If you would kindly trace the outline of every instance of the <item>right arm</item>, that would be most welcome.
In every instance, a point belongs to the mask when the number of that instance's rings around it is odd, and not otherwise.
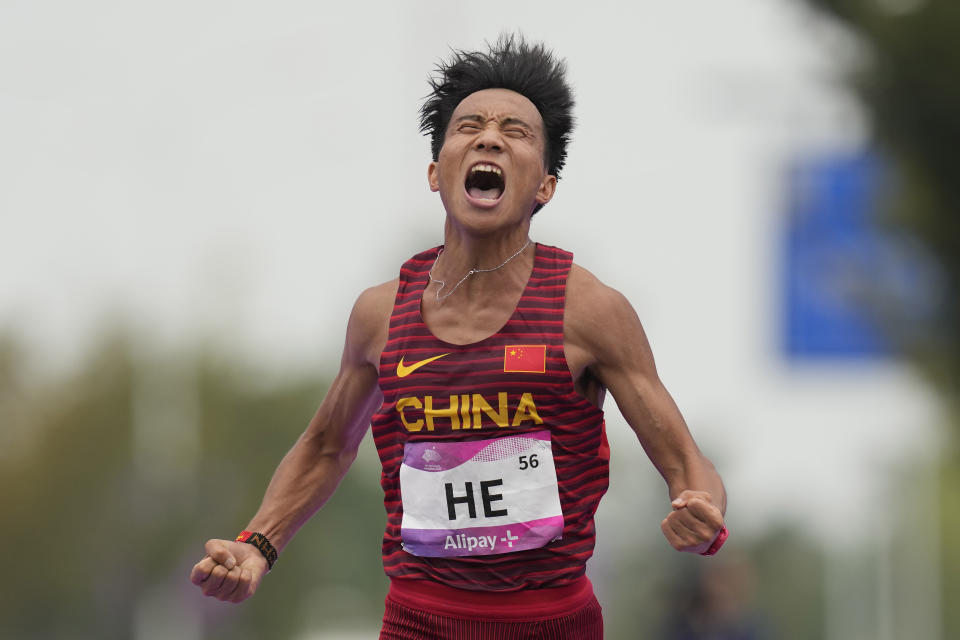
[[[386,342],[390,316],[397,285],[395,281],[366,290],[358,299],[350,316],[340,370],[314,417],[274,472],[260,507],[246,529],[264,534],[279,551],[285,547],[304,523],[330,498],[352,463],[373,415],[383,401],[378,385],[378,365],[380,354]],[[225,601],[240,602],[254,593],[267,569],[266,561],[258,549],[246,543],[214,539],[205,544],[206,556],[194,566],[190,580],[202,589],[204,594]]]

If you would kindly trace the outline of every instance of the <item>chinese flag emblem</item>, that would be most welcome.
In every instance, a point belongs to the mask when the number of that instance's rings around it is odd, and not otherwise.
[[[545,357],[546,345],[506,345],[504,355],[504,372],[545,373]]]

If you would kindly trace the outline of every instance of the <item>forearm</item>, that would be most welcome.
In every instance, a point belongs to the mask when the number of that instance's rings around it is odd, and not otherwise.
[[[356,448],[331,447],[305,433],[284,457],[271,479],[260,507],[248,526],[248,530],[263,533],[279,551],[284,548],[308,519],[331,497],[356,456]]]
[[[376,385],[377,377],[376,369],[364,362],[356,366],[346,362],[332,384],[330,390],[305,431],[279,464],[269,484],[259,510],[248,525],[247,530],[263,533],[279,551],[285,547],[304,523],[331,497],[355,458],[361,441],[369,427],[371,417],[383,399]]]
[[[685,490],[706,492],[710,494],[712,502],[724,513],[726,508],[726,495],[723,483],[712,462],[702,453],[692,437],[680,412],[671,396],[659,381],[647,379],[634,384],[642,393],[623,404],[630,410],[631,423],[644,449],[666,482],[672,500]]]
[[[647,455],[665,480],[669,491],[672,510],[660,525],[671,544],[680,551],[702,552],[708,549],[723,526],[726,503],[726,493],[722,482],[712,463],[699,451],[676,404],[659,378],[651,350],[637,314],[623,296],[580,270],[571,269],[567,285],[567,304],[564,317],[564,347],[571,372],[581,381],[587,372],[612,393],[622,414],[637,436]]]
[[[358,299],[348,323],[347,338],[339,372],[306,430],[280,462],[268,486],[260,507],[245,529],[264,535],[278,552],[286,546],[305,522],[331,497],[355,458],[361,442],[370,425],[370,419],[383,400],[378,384],[379,373],[377,363],[387,335],[390,313],[396,290],[395,281],[366,291]],[[206,556],[191,570],[191,582],[203,588],[205,594],[238,603],[254,593],[276,555],[258,537],[239,540],[210,539],[205,545]]]
[[[722,481],[712,462],[702,454],[693,439],[675,403],[660,383],[639,382],[634,387],[642,392],[635,395],[625,394],[621,406],[645,451],[667,484],[671,500],[686,490],[707,492],[716,506],[725,514],[726,496]]]
[[[667,484],[671,500],[675,498],[685,490],[698,491],[709,493],[714,504],[725,514],[726,506],[726,492],[721,478],[711,462],[697,450],[678,460],[676,464],[669,468],[660,468],[661,472]]]

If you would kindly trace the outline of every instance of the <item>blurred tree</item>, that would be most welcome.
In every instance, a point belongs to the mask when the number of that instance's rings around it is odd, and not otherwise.
[[[255,638],[290,637],[306,629],[328,630],[362,625],[377,627],[387,586],[380,560],[380,549],[385,522],[379,478],[379,462],[369,441],[332,499],[299,533],[252,599],[240,607],[209,600],[205,603],[207,638]],[[185,541],[189,565],[202,555],[202,543],[209,537],[230,537],[240,530],[254,514],[276,465],[304,429],[330,384],[312,379],[285,383],[269,390],[232,364],[209,359],[200,371],[203,456],[197,485],[203,500],[195,511],[189,540],[181,534],[178,539]]]
[[[17,407],[4,413],[16,415],[16,422],[3,428],[31,434],[31,440],[1,466],[0,479],[6,490],[0,494],[0,513],[4,513],[4,531],[10,552],[4,560],[12,588],[0,600],[0,634],[4,637],[123,637],[129,634],[129,612],[134,591],[129,588],[138,578],[138,566],[127,563],[134,545],[125,525],[128,497],[123,482],[129,475],[128,383],[130,371],[121,340],[106,342],[85,368],[65,383],[41,389],[23,390],[6,400]]]
[[[809,4],[842,23],[863,43],[867,55],[848,77],[870,116],[876,144],[893,165],[899,182],[890,210],[892,221],[923,240],[939,263],[944,280],[937,335],[927,343],[911,345],[926,367],[952,403],[960,398],[960,286],[960,166],[954,157],[960,144],[960,32],[960,4],[952,0],[805,0]]]
[[[145,622],[140,616],[152,594],[162,593],[159,619],[193,618],[202,638],[286,638],[314,629],[376,625],[386,589],[379,554],[384,518],[376,457],[368,446],[327,507],[298,535],[252,601],[240,606],[205,599],[188,581],[189,568],[203,555],[202,543],[209,537],[231,537],[245,525],[257,507],[273,469],[310,419],[328,383],[316,376],[271,386],[231,359],[189,352],[148,359],[137,355],[136,342],[122,332],[109,336],[70,377],[30,387],[16,376],[26,359],[11,340],[0,340],[0,414],[5,432],[27,433],[31,436],[0,454],[0,506],[8,549],[4,562],[9,576],[0,603],[0,638],[164,638],[156,613]],[[144,441],[153,446],[181,429],[176,416],[187,419],[195,409],[198,452],[178,458],[159,450],[136,454]],[[165,411],[154,402],[158,414],[146,427],[159,433],[151,440],[138,433],[144,387],[168,404],[196,405],[188,411]],[[163,393],[165,379],[178,393]],[[148,464],[157,457],[166,467]]]
[[[848,28],[865,46],[867,57],[848,77],[872,120],[875,143],[893,166],[899,181],[896,200],[891,205],[892,221],[922,239],[941,267],[943,293],[935,332],[920,344],[915,341],[906,345],[941,390],[951,415],[955,436],[960,430],[960,164],[955,159],[960,140],[960,4],[956,0],[804,0],[808,4]],[[944,637],[960,637],[960,610],[948,604],[960,601],[960,553],[953,541],[960,539],[960,453],[955,445],[946,450],[941,480],[942,584]]]

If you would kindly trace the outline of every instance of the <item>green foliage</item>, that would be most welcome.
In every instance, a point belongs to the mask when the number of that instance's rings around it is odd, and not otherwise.
[[[787,529],[773,530],[763,538],[751,553],[756,569],[756,583],[763,586],[757,590],[757,609],[764,612],[771,624],[775,621],[778,630],[773,636],[784,640],[822,637],[825,613],[823,608],[824,562],[824,552],[810,541]]]
[[[62,383],[31,393],[30,404],[13,412],[19,417],[12,429],[32,435],[27,454],[7,461],[0,472],[0,481],[9,489],[0,495],[0,512],[5,513],[5,534],[15,552],[7,555],[6,566],[15,578],[16,592],[0,599],[0,623],[5,637],[87,637],[98,627],[102,637],[119,637],[130,625],[124,614],[131,608],[128,586],[136,577],[120,570],[132,547],[124,522],[131,496],[122,478],[129,475],[129,361],[123,357],[124,345],[117,342],[104,345],[85,371]],[[4,368],[13,369],[9,360]],[[50,615],[54,606],[58,615]]]
[[[956,162],[956,150],[960,145],[960,30],[960,4],[952,0],[899,1],[891,0],[806,0],[810,4],[845,25],[864,43],[868,53],[865,66],[851,71],[850,84],[857,91],[872,121],[876,142],[894,164],[899,178],[898,196],[891,209],[896,223],[923,240],[939,263],[945,281],[938,335],[916,354],[939,385],[953,399],[960,398],[960,220],[960,164]]]
[[[163,585],[178,596],[170,616],[195,616],[207,638],[267,638],[295,636],[307,626],[348,626],[379,619],[386,585],[378,555],[384,521],[377,465],[368,447],[325,509],[299,533],[253,599],[239,607],[206,599],[187,581],[191,565],[202,557],[206,538],[234,536],[254,514],[274,468],[311,417],[328,385],[315,377],[271,389],[245,381],[236,364],[202,354],[150,360],[134,357],[131,342],[121,337],[105,341],[74,375],[30,389],[23,388],[16,375],[24,361],[15,348],[0,348],[0,413],[5,419],[5,429],[28,436],[0,467],[0,479],[8,489],[0,495],[8,552],[5,563],[12,586],[0,600],[0,638],[130,638],[144,599]],[[169,404],[194,403],[200,455],[166,458],[168,466],[145,474],[143,462],[154,460],[149,451],[137,458],[137,394],[157,392],[149,386],[165,381],[186,393],[164,397]],[[151,427],[176,433],[183,426],[158,420]],[[172,411],[171,417],[192,415],[190,411]]]
[[[950,413],[955,435],[960,428],[960,214],[960,164],[956,160],[956,151],[960,146],[960,6],[955,0],[930,0],[910,2],[847,0],[806,0],[810,4],[845,25],[865,44],[870,56],[865,65],[849,77],[872,119],[876,140],[895,165],[900,180],[898,197],[892,208],[896,222],[924,241],[942,269],[944,290],[938,331],[929,343],[914,346],[916,359],[940,388]],[[955,447],[946,451],[942,481],[942,588],[945,637],[960,637],[960,615],[948,603],[960,601],[960,559],[955,542],[960,536],[960,458]]]
[[[944,638],[960,638],[960,609],[953,604],[960,602],[960,546],[956,545],[960,537],[960,464],[946,466],[941,477],[941,522],[942,558],[941,571],[943,622]]]

